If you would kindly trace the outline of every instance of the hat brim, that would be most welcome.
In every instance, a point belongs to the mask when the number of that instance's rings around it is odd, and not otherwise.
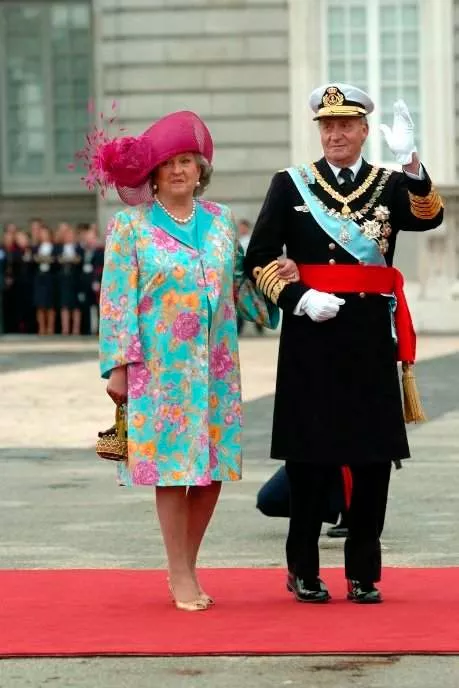
[[[370,113],[363,107],[358,107],[350,105],[337,105],[335,106],[326,106],[319,109],[313,119],[313,121],[328,117],[364,117]]]

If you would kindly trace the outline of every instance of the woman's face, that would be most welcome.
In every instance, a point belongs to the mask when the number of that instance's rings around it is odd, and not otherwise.
[[[15,237],[16,243],[19,247],[19,248],[23,249],[27,248],[30,244],[29,238],[28,236],[25,232],[19,231],[18,230]]]
[[[75,233],[73,227],[67,224],[63,224],[62,227],[62,231],[61,238],[64,244],[65,243],[75,243]]]
[[[159,194],[174,199],[182,199],[188,197],[192,197],[200,177],[200,167],[194,154],[190,153],[185,153],[173,157],[163,163],[158,167],[154,182],[157,186]]]
[[[50,242],[52,240],[51,231],[48,227],[44,226],[40,227],[39,241],[42,243]]]

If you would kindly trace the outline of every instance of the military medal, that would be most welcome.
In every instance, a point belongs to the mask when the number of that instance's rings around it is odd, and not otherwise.
[[[340,228],[339,241],[344,244],[348,244],[351,239],[351,236],[348,230],[346,225],[342,224]]]

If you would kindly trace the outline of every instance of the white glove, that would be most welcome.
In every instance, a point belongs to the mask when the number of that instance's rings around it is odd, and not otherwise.
[[[409,112],[408,108],[405,102],[401,99],[394,102],[394,113],[392,129],[381,123],[380,128],[386,140],[388,146],[394,155],[396,160],[399,164],[404,165],[411,163],[413,154],[417,151],[414,141],[414,124]]]
[[[302,315],[306,314],[315,322],[323,322],[336,316],[340,308],[346,302],[342,299],[337,297],[333,294],[324,293],[310,288],[301,298],[294,311],[294,315]]]

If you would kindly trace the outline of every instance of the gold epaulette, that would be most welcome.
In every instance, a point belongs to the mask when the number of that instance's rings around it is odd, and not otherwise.
[[[425,196],[421,196],[415,195],[409,192],[410,208],[411,212],[416,218],[429,220],[434,218],[444,206],[442,199],[436,190],[433,187],[430,192]]]
[[[257,286],[267,298],[275,304],[277,304],[279,296],[285,287],[289,282],[277,276],[279,267],[277,260],[274,260],[263,268],[259,267],[254,268],[253,273]]]

